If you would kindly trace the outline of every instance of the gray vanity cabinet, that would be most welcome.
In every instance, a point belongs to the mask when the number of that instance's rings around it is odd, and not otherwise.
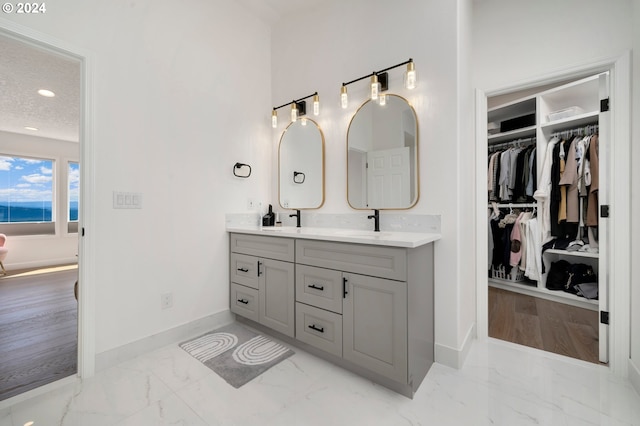
[[[231,251],[230,260],[230,308],[232,312],[262,324],[292,338],[295,334],[295,324],[294,251],[294,240],[289,239],[237,234],[232,234],[230,238]]]
[[[345,293],[343,307],[343,358],[391,379],[402,382],[407,382],[407,283],[348,273],[344,273],[345,285]]]

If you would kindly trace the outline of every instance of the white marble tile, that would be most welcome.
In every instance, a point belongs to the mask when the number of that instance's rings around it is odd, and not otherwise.
[[[180,424],[185,425],[368,425],[510,426],[533,425],[589,426],[593,425],[640,426],[640,397],[626,380],[612,376],[606,368],[490,339],[474,342],[465,365],[459,371],[435,363],[413,399],[409,399],[296,348],[296,353],[239,389],[235,389],[207,368],[201,369],[199,364],[175,345],[155,351],[100,373],[96,377],[17,404],[0,412],[0,426],[23,426],[27,420],[34,420],[36,425],[115,425],[119,426]]]
[[[19,404],[12,409],[12,416],[14,425],[22,425],[29,421],[34,421],[36,425],[89,425],[93,426],[110,425],[150,405],[171,393],[170,389],[158,378],[153,374],[115,367],[101,372],[94,377],[54,392],[47,397],[38,398]]]
[[[212,370],[207,367],[180,348],[177,344],[173,344],[142,356],[137,357],[132,360],[120,364],[119,367],[133,370],[153,373],[163,381],[171,390],[175,391],[200,379],[210,374],[214,374]]]
[[[114,426],[141,426],[148,425],[159,426],[170,425],[193,426],[207,426],[207,424],[187,405],[178,397],[174,393],[158,401],[157,401],[140,411],[115,424]]]

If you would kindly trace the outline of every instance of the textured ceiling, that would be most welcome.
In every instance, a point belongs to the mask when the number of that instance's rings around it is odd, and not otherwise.
[[[0,130],[17,133],[77,142],[79,141],[80,99],[80,61],[28,44],[0,34]],[[52,98],[47,98],[36,93],[40,89],[49,89],[57,95]],[[25,126],[38,128],[40,130],[26,130]]]

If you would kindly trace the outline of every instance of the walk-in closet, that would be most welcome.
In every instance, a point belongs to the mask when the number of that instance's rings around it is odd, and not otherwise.
[[[609,72],[603,72],[556,84],[488,98],[487,121],[487,197],[489,336],[596,363],[608,363],[607,250],[609,242],[607,230],[608,207],[607,196],[607,180],[609,129]]]

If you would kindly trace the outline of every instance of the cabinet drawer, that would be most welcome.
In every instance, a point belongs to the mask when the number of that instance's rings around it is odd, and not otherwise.
[[[296,259],[297,263],[384,278],[402,281],[407,281],[407,259],[406,250],[402,248],[365,245],[307,240],[298,240],[296,246]]]
[[[257,257],[233,253],[230,256],[230,280],[231,282],[258,289],[258,276],[257,271],[259,259]]]
[[[258,321],[259,317],[259,295],[258,290],[232,283],[231,286],[230,310],[237,314],[245,317],[254,321]]]
[[[278,260],[293,262],[294,258],[294,250],[295,242],[293,239],[287,238],[264,236],[260,236],[245,234],[230,234],[230,244],[231,252],[235,253],[239,253]]]
[[[301,341],[342,358],[342,316],[337,314],[300,303],[296,303],[296,338]]]
[[[296,300],[313,306],[340,314],[342,313],[342,273],[339,271],[302,265],[297,265],[296,270]]]

